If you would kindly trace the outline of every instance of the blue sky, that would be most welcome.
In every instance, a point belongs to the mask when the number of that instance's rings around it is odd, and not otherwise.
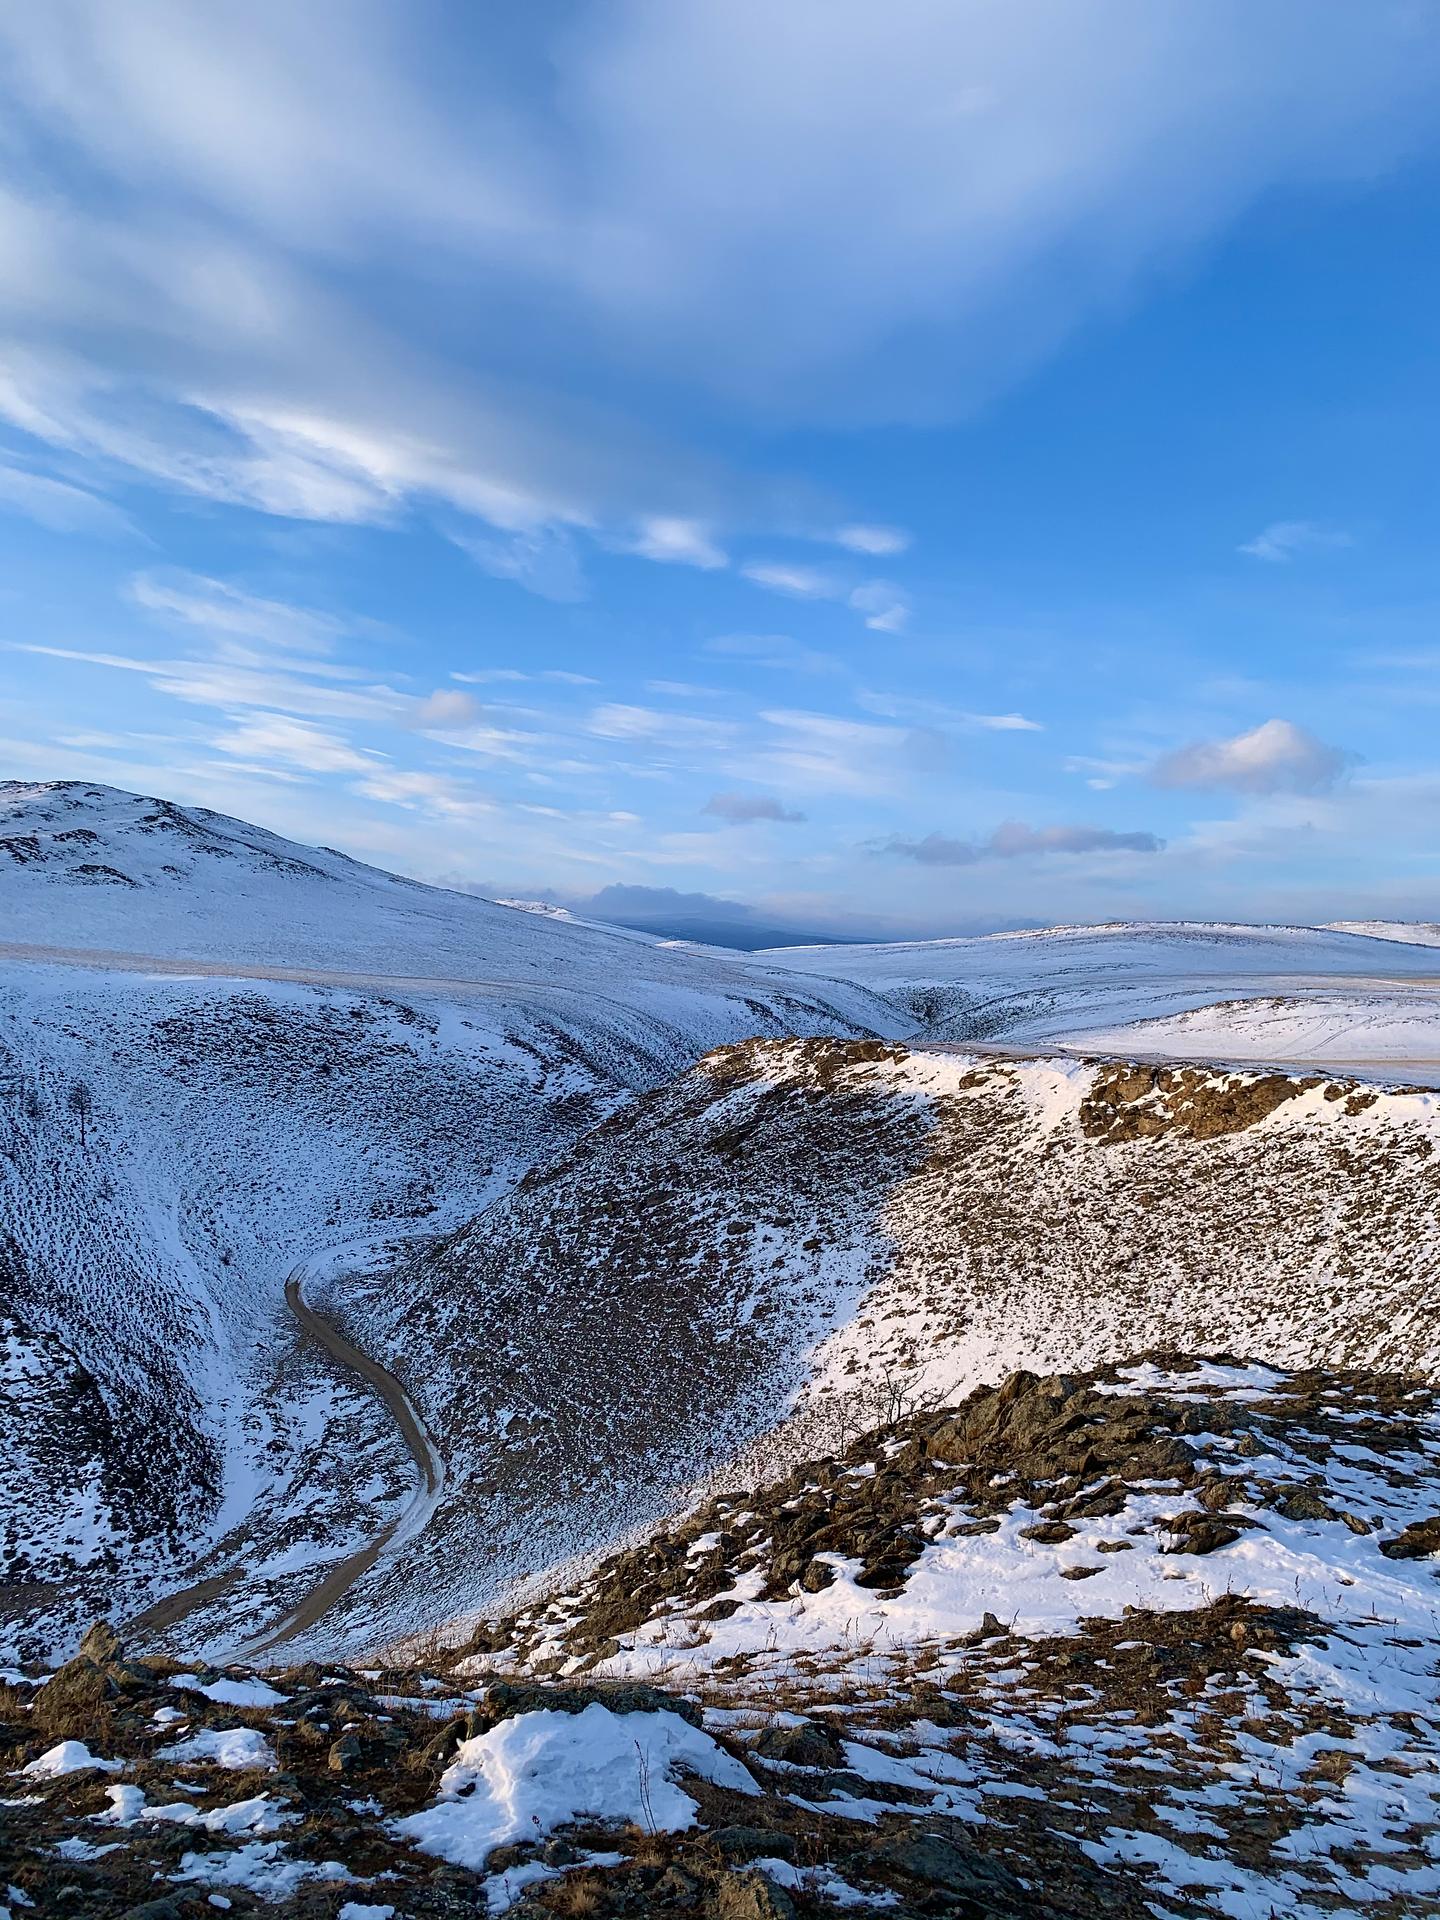
[[[1440,17],[1424,4],[1141,0],[791,0],[616,0],[597,6],[56,0],[0,6],[0,736],[10,777],[91,777],[220,808],[430,879],[584,903],[611,886],[705,896],[772,928],[899,935],[1114,917],[1440,917],[1440,576],[1435,565]]]

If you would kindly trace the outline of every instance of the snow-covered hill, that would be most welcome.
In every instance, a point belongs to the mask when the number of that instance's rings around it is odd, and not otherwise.
[[[411,1612],[416,1593],[501,1611],[548,1569],[644,1529],[700,1487],[768,1473],[914,1407],[950,1400],[1017,1367],[1068,1371],[1150,1348],[1236,1352],[1282,1366],[1356,1365],[1440,1376],[1434,1219],[1440,1192],[1440,1095],[1386,1093],[1338,1079],[989,1059],[861,1042],[756,1042],[711,1056],[685,1078],[629,1107],[468,1225],[374,1282],[338,1288],[328,1303],[352,1337],[405,1378],[447,1454],[447,1490],[427,1534],[346,1606],[360,1640]]]
[[[394,983],[428,981],[513,1000],[522,989],[539,1005],[571,1011],[588,1005],[604,1020],[614,1008],[682,1041],[728,1025],[719,1003],[755,1003],[744,1030],[816,1030],[816,1024],[897,1031],[905,1024],[885,1002],[854,986],[799,983],[790,972],[716,953],[679,949],[646,934],[513,907],[395,876],[330,850],[308,847],[223,815],[100,785],[0,783],[0,929],[8,945],[107,954],[113,964],[160,960],[269,976],[383,977]]]
[[[886,945],[775,949],[759,957],[810,978],[848,981],[885,996],[910,1012],[927,1039],[958,1042],[994,1041],[1022,1049],[1051,1046],[1163,1055],[1172,1031],[1188,1033],[1191,1044],[1180,1051],[1215,1059],[1318,1063],[1344,1068],[1391,1066],[1397,1074],[1440,1075],[1440,966],[1422,928],[1375,923],[1330,927],[1134,923]],[[1201,1009],[1207,1017],[1183,1027],[1151,1030],[1139,1023],[1168,1021]],[[1273,1010],[1258,1027],[1243,1011],[1247,1001],[1268,1001]],[[1289,1026],[1272,1012],[1281,1004],[1296,1011]],[[1323,1003],[1313,1019],[1309,1003]]]
[[[1407,944],[1414,944],[1433,947],[1440,946],[1440,923],[1372,921],[1339,921],[1328,923],[1332,929]]]
[[[661,946],[644,936],[540,917],[402,880],[215,815],[97,787],[0,788],[0,1268],[4,1277],[0,1453],[10,1492],[0,1522],[0,1643],[58,1645],[108,1584],[113,1603],[133,1611],[180,1585],[249,1594],[366,1538],[409,1494],[409,1463],[374,1397],[297,1340],[283,1299],[287,1275],[302,1259],[323,1270],[330,1249],[360,1261],[378,1240],[461,1222],[632,1094],[684,1070],[705,1049],[759,1033],[900,1031],[905,1017],[867,992]]]

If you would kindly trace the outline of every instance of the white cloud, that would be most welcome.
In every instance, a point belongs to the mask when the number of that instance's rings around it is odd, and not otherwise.
[[[496,811],[494,803],[462,783],[441,775],[420,771],[387,770],[369,773],[353,785],[352,791],[362,796],[411,810],[433,813],[445,818],[459,820],[476,819]]]
[[[481,708],[472,696],[459,689],[437,689],[414,707],[408,716],[409,724],[417,730],[450,730],[476,723],[481,718]]]
[[[773,733],[746,758],[733,763],[730,770],[748,780],[816,793],[843,793],[873,796],[892,792],[910,783],[918,773],[932,772],[945,761],[946,741],[933,728],[878,725],[806,710],[768,708],[758,716]]]
[[[186,702],[226,709],[248,706],[285,710],[310,716],[371,721],[392,720],[405,712],[408,702],[406,695],[382,685],[356,687],[336,684],[333,679],[310,680],[277,667],[247,665],[226,660],[147,659],[92,650],[59,648],[26,643],[3,643],[8,650],[84,663],[144,675],[156,690]]]
[[[216,736],[212,744],[227,755],[260,762],[279,760],[312,772],[327,773],[372,769],[382,756],[361,752],[334,733],[286,715],[262,713],[236,723],[227,733]]]
[[[790,418],[873,419],[960,409],[1052,350],[1087,316],[1109,313],[1159,272],[1170,272],[1267,192],[1318,182],[1368,180],[1428,137],[1437,81],[1436,50],[1421,9],[1379,0],[1360,10],[1293,0],[1211,0],[1201,8],[1133,0],[1033,0],[1027,7],[912,0],[879,11],[867,0],[714,0],[681,7],[621,6],[590,22],[568,70],[585,127],[594,213],[627,247],[578,250],[573,261],[584,292],[667,367],[701,368],[710,382]]]
[[[572,17],[525,9],[514,35],[433,34],[433,13],[365,0],[214,0],[201,10],[177,0],[62,0],[0,11],[9,190],[0,190],[0,328],[7,417],[41,439],[204,497],[303,518],[386,525],[417,507],[460,514],[515,536],[560,527],[615,543],[647,523],[663,556],[710,564],[711,525],[830,526],[831,514],[670,440],[677,395],[742,407],[766,427],[954,417],[1025,371],[1092,316],[1110,314],[1275,190],[1374,178],[1429,138],[1440,81],[1433,35],[1406,0],[1317,8],[1308,0],[1218,0],[1193,8],[1131,0],[1034,0],[1030,8],[909,0],[881,13],[865,0],[703,0],[670,9],[630,0]],[[558,562],[509,546],[489,556],[508,576],[553,594]],[[897,530],[855,522],[837,536],[855,552],[894,553]]]
[[[126,514],[112,502],[82,488],[9,465],[0,465],[0,509],[18,513],[48,530],[63,533],[83,533],[105,538],[137,535],[137,530]]]
[[[669,746],[700,748],[723,748],[735,738],[735,729],[732,725],[701,716],[680,714],[637,706],[614,703],[598,707],[587,717],[587,731],[597,738],[652,742]]]
[[[699,521],[671,516],[649,516],[641,522],[640,531],[624,550],[657,562],[685,564],[705,570],[721,569],[729,564],[727,555],[714,541],[708,529]]]
[[[703,651],[711,655],[744,659],[748,664],[770,669],[808,674],[832,674],[842,671],[842,663],[835,655],[803,647],[789,635],[730,634],[709,639],[703,643]]]
[[[540,669],[532,672],[510,668],[494,668],[469,671],[454,671],[450,677],[458,682],[469,684],[518,683],[530,681],[545,681],[579,687],[600,685],[600,681],[592,676],[561,669]]]
[[[242,638],[282,650],[306,653],[329,653],[347,625],[333,616],[243,591],[229,582],[178,571],[166,574],[152,573],[136,575],[129,585],[129,596],[138,606],[209,634]]]
[[[740,569],[743,577],[757,585],[792,598],[842,600],[852,609],[864,615],[866,627],[879,632],[898,632],[905,626],[910,610],[906,593],[892,582],[876,579],[851,587],[846,581],[827,571],[802,565],[779,563],[748,563]]]
[[[908,599],[903,591],[887,580],[873,580],[850,592],[848,603],[851,608],[864,614],[866,627],[875,631],[892,633],[901,631],[907,623],[910,610]]]
[[[1343,749],[1325,744],[1304,729],[1286,720],[1273,719],[1229,739],[1195,742],[1163,756],[1150,769],[1149,778],[1156,786],[1181,789],[1221,788],[1252,794],[1324,792],[1334,785],[1350,758]]]
[[[1298,520],[1272,523],[1236,550],[1242,554],[1272,563],[1288,563],[1298,554],[1314,550],[1346,548],[1353,544],[1352,536],[1340,530],[1327,529],[1313,522]]]
[[[868,711],[890,718],[910,721],[920,725],[968,731],[1021,732],[1044,732],[1044,725],[1018,713],[989,714],[954,708],[935,700],[893,694],[872,689],[862,689],[856,693],[857,704]]]
[[[507,579],[547,600],[569,603],[583,599],[587,592],[583,571],[571,536],[557,528],[499,536],[461,532],[451,534],[455,541],[481,568],[497,577]]]
[[[801,565],[754,562],[741,567],[742,576],[751,582],[772,591],[798,598],[836,598],[843,590],[841,584],[832,576],[818,569]]]
[[[897,555],[907,550],[912,543],[912,536],[903,529],[881,525],[854,524],[838,528],[834,536],[836,543],[852,552],[875,557],[887,557]]]

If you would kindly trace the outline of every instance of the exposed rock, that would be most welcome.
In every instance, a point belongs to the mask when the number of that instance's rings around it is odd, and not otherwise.
[[[353,1731],[346,1731],[329,1746],[328,1753],[328,1766],[332,1772],[347,1773],[355,1769],[360,1763],[363,1752],[363,1744],[359,1736]]]
[[[943,1836],[925,1832],[900,1834],[882,1843],[871,1856],[874,1863],[960,1898],[964,1903],[946,1909],[955,1916],[991,1916],[996,1910],[993,1902],[1023,1902],[1024,1890],[1014,1876],[996,1862],[961,1849]]]
[[[1155,1138],[1173,1132],[1198,1140],[1212,1139],[1252,1127],[1295,1096],[1322,1083],[1317,1076],[1299,1078],[1278,1074],[1226,1074],[1207,1067],[1116,1066],[1099,1069],[1079,1113],[1083,1134],[1108,1144]]]
[[[77,1653],[98,1664],[120,1659],[123,1652],[119,1635],[107,1620],[99,1619],[90,1627],[80,1641]]]
[[[642,1684],[609,1683],[584,1686],[544,1686],[501,1682],[489,1686],[484,1697],[482,1716],[487,1726],[530,1711],[542,1710],[578,1714],[597,1702],[617,1714],[659,1711],[671,1712],[697,1726],[701,1724],[701,1711],[694,1702],[682,1696]]]
[[[1421,1559],[1440,1552],[1440,1515],[1427,1517],[1406,1526],[1399,1535],[1379,1543],[1379,1552],[1389,1559],[1398,1560]]]
[[[754,1742],[754,1751],[761,1759],[816,1769],[832,1769],[844,1765],[843,1748],[832,1729],[813,1721],[808,1721],[796,1726],[779,1725],[765,1729]]]
[[[745,1861],[769,1857],[791,1860],[797,1850],[793,1838],[782,1831],[768,1828],[735,1825],[716,1829],[711,1836],[712,1842],[728,1860]]]

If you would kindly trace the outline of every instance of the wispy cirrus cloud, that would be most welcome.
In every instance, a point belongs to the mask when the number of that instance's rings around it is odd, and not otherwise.
[[[898,555],[906,551],[912,543],[912,536],[904,529],[884,525],[866,524],[852,524],[838,528],[833,537],[838,545],[856,553],[879,558]]]
[[[14,512],[53,532],[87,534],[106,539],[143,537],[129,516],[113,502],[86,489],[14,465],[0,464],[0,511]]]
[[[1043,724],[1018,713],[983,713],[953,707],[941,702],[872,689],[860,689],[856,695],[857,704],[868,711],[882,716],[963,731],[1014,732],[1043,732]]]
[[[865,624],[870,630],[885,633],[899,633],[907,625],[910,613],[910,603],[907,595],[898,585],[886,580],[873,580],[853,589],[848,596],[848,605],[864,617]]]
[[[213,738],[212,745],[227,755],[253,762],[282,761],[309,772],[324,773],[368,771],[383,761],[379,754],[357,750],[339,734],[287,715],[261,714],[247,717]]]
[[[339,639],[354,627],[333,615],[245,591],[233,583],[172,569],[169,573],[144,573],[134,576],[128,587],[129,598],[140,608],[213,637],[238,638],[281,651],[320,654],[333,653]]]
[[[702,649],[706,654],[740,660],[752,666],[807,675],[831,675],[843,671],[842,663],[836,654],[804,646],[789,635],[736,633],[718,636],[704,641]]]
[[[609,740],[654,742],[669,747],[721,749],[732,744],[738,733],[733,724],[708,717],[621,703],[608,703],[593,710],[586,720],[586,730],[596,737]]]
[[[1354,544],[1352,536],[1343,530],[1328,528],[1307,520],[1292,520],[1271,523],[1252,539],[1240,545],[1237,552],[1266,562],[1284,564],[1307,552],[1348,548]]]
[[[780,562],[752,562],[741,567],[742,576],[752,583],[793,599],[841,601],[862,616],[868,629],[881,632],[900,632],[907,623],[911,607],[905,590],[889,580],[877,579],[853,585],[839,573],[805,565]]]
[[[706,571],[718,570],[729,565],[729,558],[702,522],[675,516],[653,515],[643,519],[634,538],[622,549],[653,561],[693,566]]]

